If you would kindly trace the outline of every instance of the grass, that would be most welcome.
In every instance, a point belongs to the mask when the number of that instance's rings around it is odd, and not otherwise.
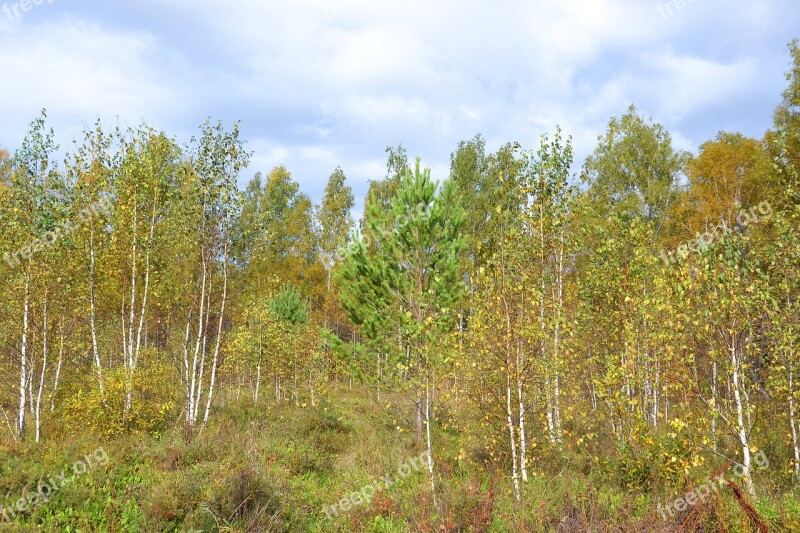
[[[674,528],[676,521],[663,521],[657,513],[655,495],[628,490],[607,474],[611,468],[586,469],[578,459],[540,453],[520,502],[515,502],[504,456],[491,457],[478,440],[465,437],[468,421],[460,421],[456,407],[448,406],[445,424],[434,427],[438,507],[434,505],[427,474],[423,468],[398,477],[398,468],[422,452],[403,417],[411,415],[386,405],[403,405],[399,397],[375,403],[364,390],[334,390],[321,406],[301,408],[290,405],[230,405],[216,412],[212,423],[203,434],[187,440],[180,425],[156,435],[134,434],[101,440],[88,433],[63,431],[47,435],[44,444],[27,443],[0,448],[0,490],[7,506],[35,491],[35,486],[101,446],[108,455],[107,465],[97,465],[25,512],[0,526],[0,530],[81,531],[293,531],[394,532],[417,531],[666,531]],[[751,526],[734,499],[724,494],[695,513],[700,530],[748,531]],[[800,529],[800,496],[796,491],[760,499],[754,507],[775,531]],[[371,500],[329,519],[322,509],[392,473],[397,482],[377,492]]]

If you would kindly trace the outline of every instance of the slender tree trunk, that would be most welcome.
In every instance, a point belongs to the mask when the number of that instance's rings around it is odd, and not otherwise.
[[[506,402],[507,420],[512,458],[512,477],[515,500],[518,502],[520,501],[520,488],[515,430],[512,415],[512,392],[511,385],[510,370],[507,365],[506,372],[507,381],[506,392]]]
[[[331,289],[332,274],[333,262],[333,258],[334,254],[329,255],[331,256],[326,256],[325,264],[327,281],[326,286],[327,290],[323,301],[324,311],[324,325],[325,329],[328,329],[328,299],[330,295]]]
[[[120,318],[120,322],[122,345],[123,366],[127,372],[129,355],[128,338],[125,315],[126,313],[126,297],[124,293],[121,295]],[[110,363],[109,365],[110,369],[112,366]]]
[[[518,379],[517,385],[519,412],[518,420],[520,439],[520,466],[522,481],[527,482],[528,481],[527,468],[527,440],[525,430],[525,417],[526,413],[523,396],[522,380]]]
[[[29,414],[35,417],[35,404],[33,390],[34,392],[34,380],[36,373],[36,361],[34,356],[29,353],[28,360],[28,366],[29,368],[26,382],[27,384],[27,392],[28,400],[27,402]],[[31,341],[29,338],[29,348],[31,348]]]
[[[128,348],[128,373],[126,383],[126,399],[124,413],[126,418],[131,407],[133,388],[133,379],[138,363],[142,342],[142,335],[144,327],[149,292],[150,270],[150,258],[155,226],[157,199],[153,203],[153,208],[149,228],[148,238],[145,248],[145,263],[144,282],[141,305],[139,310],[138,323],[134,341],[134,324],[136,315],[135,311],[136,279],[138,273],[137,264],[138,243],[137,239],[138,213],[136,206],[134,206],[134,230],[132,252],[132,264],[131,301]]]
[[[227,235],[224,236],[225,240],[223,258],[223,282],[222,301],[220,307],[220,314],[218,322],[217,334],[212,365],[212,370],[209,387],[208,397],[206,405],[205,412],[201,428],[201,433],[207,424],[213,399],[218,363],[221,343],[223,323],[225,312],[227,296],[228,274],[228,252]]]
[[[712,400],[713,404],[711,424],[712,438],[713,449],[715,453],[718,451],[717,442],[717,411],[719,408],[718,402],[717,385],[718,378],[717,373],[717,363],[715,359],[712,364]]]
[[[430,409],[431,411],[430,392],[430,385],[428,380],[426,377],[425,404],[425,422],[427,437],[427,458],[430,481],[434,506],[438,508],[434,471],[434,462],[432,453],[431,424]]]
[[[257,372],[255,389],[254,394],[254,405],[258,405],[259,390],[261,378],[261,369],[263,354],[263,340],[261,330],[261,324],[259,321],[259,355],[257,367]]]
[[[564,253],[563,246],[563,232],[561,238],[561,243],[557,258],[557,272],[556,287],[557,291],[556,306],[556,314],[554,328],[554,344],[553,348],[554,370],[554,387],[553,392],[554,426],[556,439],[559,444],[562,442],[562,431],[560,405],[560,396],[561,392],[560,385],[561,357],[561,324],[563,308],[563,257]]]
[[[60,321],[59,332],[59,352],[57,360],[53,388],[51,395],[51,399],[50,412],[53,413],[55,409],[55,399],[57,394],[63,362],[64,342],[64,321],[62,316]]]
[[[656,360],[655,367],[655,382],[653,390],[653,407],[652,411],[653,423],[653,427],[655,430],[658,426],[658,418],[659,408],[661,379],[660,364],[660,360]]]
[[[199,417],[201,401],[203,397],[203,392],[206,363],[206,358],[208,351],[208,337],[211,327],[210,323],[211,311],[211,302],[213,291],[213,273],[208,279],[208,284],[205,319],[204,334],[201,345],[201,358],[199,366],[199,370],[198,385],[196,391],[195,405],[194,412],[196,418]]]
[[[417,438],[420,443],[422,443],[424,439],[424,424],[422,391],[418,390],[417,394],[417,398],[415,403],[416,413],[416,426]],[[418,375],[421,375],[422,371],[421,362],[418,366]],[[410,346],[406,348],[410,350]]]
[[[98,383],[102,401],[105,402],[105,398],[102,369],[102,365],[99,352],[97,336],[95,294],[95,262],[94,239],[94,227],[93,220],[90,220],[89,235],[89,254],[90,258],[89,273],[90,313],[90,326],[92,342],[92,351],[97,375]]]
[[[134,354],[134,365],[138,362],[141,346],[142,332],[143,332],[149,296],[149,287],[151,267],[151,252],[156,222],[157,204],[157,198],[154,202],[150,223],[149,233],[145,251],[145,273],[141,309],[140,307],[139,317]]]
[[[202,343],[204,319],[207,267],[205,259],[205,255],[201,253],[202,272],[201,281],[201,293],[199,303],[198,328],[196,335],[196,339],[191,369],[190,370],[190,380],[189,395],[187,409],[187,421],[190,427],[193,428],[197,418],[195,406],[196,406],[195,395],[197,387],[198,368],[197,368],[199,353]],[[187,323],[187,339],[189,325]]]
[[[134,348],[134,331],[136,300],[137,263],[138,241],[138,204],[134,196],[133,220],[131,254],[130,309],[128,323],[127,342],[123,343],[128,349],[124,349],[125,361],[125,403],[123,413],[123,419],[126,420],[131,407],[132,395],[132,378],[134,362],[133,363],[134,356],[133,352]],[[124,313],[123,315],[123,335],[125,330]],[[123,300],[123,310],[124,308],[124,298]]]
[[[43,313],[43,329],[42,333],[43,361],[41,370],[35,410],[35,442],[40,442],[41,414],[41,407],[45,380],[48,357],[48,309],[47,290],[44,294]]]
[[[547,270],[546,247],[544,224],[544,205],[541,203],[539,217],[539,244],[540,246],[539,255],[541,275],[539,311],[541,339],[540,342],[540,352],[541,359],[546,369],[545,375],[546,416],[548,428],[548,434],[551,444],[557,444],[555,425],[554,392],[553,371],[554,373],[554,363],[548,355],[547,344],[547,329],[545,309],[546,292],[547,288],[546,283],[545,274]]]
[[[28,334],[29,320],[30,298],[30,274],[26,271],[24,286],[23,323],[21,345],[20,379],[19,400],[19,408],[17,422],[17,432],[21,439],[24,437],[25,426],[27,381],[28,376],[27,372],[28,356]]]
[[[7,426],[9,432],[14,442],[18,442],[17,434],[11,426],[10,421],[10,420],[6,411],[2,406],[0,406],[0,410],[2,410]]]
[[[518,421],[520,444],[520,471],[523,483],[528,481],[527,468],[527,441],[525,429],[525,417],[526,413],[524,397],[524,383],[523,374],[525,366],[525,358],[524,351],[521,346],[521,340],[517,339],[517,345],[516,378],[518,406]],[[521,305],[520,310],[523,310]]]
[[[745,485],[752,498],[755,499],[756,495],[755,489],[751,475],[751,451],[747,431],[744,420],[744,407],[742,395],[742,387],[744,386],[740,374],[742,361],[739,352],[739,342],[731,330],[730,341],[731,361],[732,367],[731,371],[732,375],[733,389],[737,412],[737,420],[738,426],[737,431],[740,442],[743,455],[744,479]]]
[[[182,375],[185,394],[186,408],[186,420],[187,424],[190,424],[190,415],[189,410],[192,403],[191,398],[190,380],[189,355],[190,330],[192,319],[190,308],[187,318],[183,348],[184,355],[183,360]]]

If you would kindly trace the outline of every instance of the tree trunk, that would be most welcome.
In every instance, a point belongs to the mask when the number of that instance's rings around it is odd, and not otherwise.
[[[201,428],[201,433],[207,424],[213,399],[220,349],[223,323],[225,312],[227,296],[228,274],[228,268],[227,264],[228,258],[228,246],[227,239],[224,246],[223,261],[223,286],[222,299],[220,307],[220,314],[218,322],[217,335],[212,366],[212,372],[210,380],[208,395],[204,416]]]
[[[427,437],[427,459],[434,506],[438,508],[434,471],[434,463],[432,453],[432,446],[430,422],[431,422],[430,413],[430,385],[428,380],[426,378],[425,403],[425,422]]]
[[[133,341],[136,303],[136,280],[137,276],[138,214],[138,206],[134,196],[133,223],[133,229],[131,252],[130,310],[128,324],[127,342],[123,342],[123,350],[125,358],[124,364],[125,368],[125,403],[123,411],[123,420],[126,420],[131,406],[132,396],[132,385],[134,360],[134,339]],[[125,335],[125,319],[123,314],[123,335]],[[123,310],[124,308],[124,298],[123,300]]]
[[[145,263],[144,282],[141,305],[139,310],[138,323],[134,340],[134,324],[136,320],[136,308],[135,304],[136,288],[138,241],[137,237],[138,217],[138,211],[135,204],[134,208],[134,221],[132,251],[131,292],[131,303],[129,327],[127,372],[126,381],[126,399],[123,417],[127,417],[131,407],[133,388],[133,376],[137,367],[142,344],[142,338],[149,294],[150,268],[150,259],[158,204],[157,197],[153,202],[153,207],[150,220],[148,238],[145,248]]]
[[[739,344],[738,340],[731,331],[730,345],[732,370],[731,368],[734,398],[736,403],[738,428],[737,429],[743,455],[743,461],[744,473],[743,477],[745,485],[751,497],[755,500],[756,496],[755,489],[751,475],[751,451],[747,431],[744,420],[744,406],[742,396],[742,388],[744,385],[740,376],[741,356],[739,352]]]
[[[257,367],[257,372],[255,388],[254,395],[254,405],[257,405],[258,403],[259,390],[261,378],[261,369],[263,353],[263,340],[261,336],[261,324],[259,324],[259,357]]]
[[[90,220],[89,257],[90,255],[89,276],[90,308],[90,326],[92,341],[92,352],[97,374],[99,388],[101,395],[101,400],[105,402],[104,386],[103,382],[102,365],[99,352],[96,328],[95,282],[95,263],[94,240],[94,229],[93,220]]]
[[[554,328],[554,339],[553,354],[554,368],[553,411],[554,425],[556,440],[559,444],[562,442],[562,431],[560,405],[560,377],[561,363],[560,359],[561,335],[561,323],[563,308],[563,234],[562,234],[561,246],[557,258],[557,274],[556,287],[557,291],[556,308],[556,314]]]
[[[195,407],[194,406],[195,419],[199,417],[201,401],[203,396],[204,377],[205,375],[207,350],[208,344],[208,337],[210,329],[211,302],[213,291],[213,273],[208,279],[208,285],[205,318],[204,333],[201,345],[201,357],[199,367],[199,376],[197,381],[198,385],[196,390]]]
[[[62,317],[60,322],[59,333],[59,352],[56,367],[53,388],[51,395],[51,399],[50,412],[53,413],[55,408],[55,398],[57,394],[63,361],[64,343],[64,322]]]
[[[187,408],[187,421],[190,427],[193,428],[197,419],[195,395],[197,387],[198,368],[197,368],[199,353],[202,343],[204,319],[207,270],[205,255],[201,253],[202,272],[201,283],[201,292],[199,304],[198,329],[196,335],[196,339],[191,368],[189,371],[189,392]],[[189,337],[189,325],[187,322],[187,341]]]
[[[35,409],[35,442],[40,442],[41,413],[41,408],[48,358],[48,321],[47,292],[45,290],[43,308],[43,329],[42,334],[43,358]]]
[[[17,432],[21,439],[24,437],[25,426],[27,381],[28,345],[29,312],[30,304],[30,275],[26,271],[25,278],[24,293],[23,316],[23,324],[21,344],[20,378],[19,401],[19,408],[17,422]]]
[[[524,353],[518,341],[517,346],[517,382],[518,408],[518,421],[520,444],[520,458],[519,458],[522,481],[528,482],[527,469],[527,442],[525,428],[525,417],[526,413],[524,399],[524,387],[522,373],[525,364],[524,357]]]
[[[520,488],[518,468],[518,462],[516,444],[516,438],[512,415],[512,393],[511,386],[510,371],[507,366],[506,371],[507,382],[506,393],[507,424],[509,433],[512,458],[512,477],[515,500],[518,502],[520,501]]]
[[[416,429],[418,442],[421,443],[424,441],[424,425],[423,406],[422,391],[418,389],[417,394],[417,398],[415,403],[416,413]],[[418,375],[422,375],[422,363],[420,362],[417,369]],[[410,344],[407,348],[407,356],[410,357]]]
[[[191,310],[190,308],[187,318],[183,348],[184,355],[183,360],[183,365],[181,371],[183,382],[187,414],[186,415],[186,422],[189,423],[190,417],[188,410],[191,403],[190,377],[189,358],[188,352],[189,352],[190,329],[192,320]]]
[[[717,411],[719,408],[718,404],[717,383],[718,379],[717,372],[717,362],[713,360],[712,367],[712,400],[713,404],[711,424],[712,438],[713,449],[715,453],[718,451],[717,442]]]
[[[10,422],[10,420],[6,411],[1,405],[0,407],[0,411],[2,411],[5,420],[10,434],[15,443],[19,440],[18,439],[16,432],[12,428]]]

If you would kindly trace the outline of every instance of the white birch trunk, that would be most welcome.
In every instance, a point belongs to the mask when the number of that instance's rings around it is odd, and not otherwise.
[[[201,288],[201,296],[199,302],[198,328],[191,369],[189,371],[190,380],[189,395],[187,409],[187,422],[192,429],[196,421],[195,403],[195,393],[197,386],[197,377],[198,371],[197,367],[199,354],[203,332],[206,282],[207,268],[204,254],[201,254],[202,267]],[[187,323],[187,340],[188,338],[188,325]]]
[[[50,412],[53,413],[55,409],[55,399],[57,394],[63,362],[64,342],[64,322],[62,317],[60,322],[59,333],[59,351],[56,366],[53,388],[50,397],[51,399]]]
[[[23,316],[23,324],[21,344],[20,378],[19,399],[19,408],[17,420],[17,432],[20,438],[24,438],[26,410],[27,375],[28,353],[28,335],[29,319],[30,297],[30,275],[26,271],[25,278],[24,293]]]
[[[512,478],[515,500],[520,502],[520,487],[518,467],[518,462],[516,444],[516,438],[512,415],[512,397],[510,371],[507,367],[506,372],[507,382],[506,395],[507,426],[508,426],[512,459]]]
[[[740,375],[741,357],[738,351],[738,343],[731,331],[730,347],[731,353],[732,377],[734,398],[737,410],[737,420],[738,426],[737,431],[740,442],[743,455],[743,461],[744,473],[743,478],[747,489],[752,498],[755,499],[756,495],[755,489],[751,475],[751,452],[748,435],[744,420],[744,407],[741,389],[744,385]]]
[[[125,307],[126,298],[123,292],[121,297],[120,316],[120,323],[122,343],[123,367],[127,370],[129,356],[128,343],[128,338],[126,328],[126,321],[125,317],[126,311],[126,305]],[[109,367],[113,367],[112,366],[109,362]]]
[[[660,360],[657,360],[655,367],[655,385],[653,389],[653,427],[655,430],[658,426],[658,420],[660,393],[661,380],[660,365]]]
[[[557,302],[554,332],[554,341],[553,356],[554,364],[553,415],[556,440],[560,445],[562,441],[562,430],[560,410],[560,375],[561,365],[560,358],[561,322],[563,306],[563,232],[561,238],[561,245],[557,257]]]
[[[192,318],[190,310],[187,318],[183,349],[184,354],[183,361],[183,366],[181,370],[183,381],[186,405],[187,409],[191,405],[190,386],[189,351],[190,330]],[[189,424],[189,414],[187,411],[186,420]]]
[[[209,279],[207,294],[206,310],[205,315],[206,316],[201,348],[201,358],[199,366],[199,376],[197,381],[198,385],[196,391],[195,403],[194,411],[196,419],[199,415],[201,407],[201,401],[203,397],[203,392],[208,342],[208,335],[210,330],[211,300],[213,292],[213,271]]]
[[[141,348],[141,341],[149,296],[150,264],[151,253],[156,221],[157,205],[157,198],[154,202],[151,218],[148,239],[145,251],[145,269],[144,282],[141,307],[139,313],[139,321],[137,329],[135,349],[134,352],[134,366],[138,363],[139,356]]]
[[[263,339],[261,329],[261,324],[259,321],[259,357],[257,367],[257,372],[255,388],[254,395],[254,405],[258,405],[259,390],[261,378],[261,370],[263,354]]]
[[[222,336],[222,329],[225,312],[227,296],[228,274],[228,268],[227,264],[228,258],[228,252],[227,235],[225,235],[226,241],[224,245],[223,260],[223,284],[222,299],[220,307],[220,314],[218,322],[217,334],[212,365],[212,372],[210,380],[208,395],[201,431],[207,424],[213,399],[214,390]]]
[[[432,446],[430,422],[430,386],[428,381],[426,378],[425,421],[427,437],[427,458],[433,502],[435,507],[438,507],[434,471],[434,463],[432,453]]]
[[[712,396],[713,406],[711,423],[712,439],[713,449],[715,453],[718,452],[717,439],[717,411],[719,408],[718,402],[717,385],[718,378],[717,371],[717,362],[713,360],[712,369]]]
[[[10,423],[10,420],[6,411],[1,405],[0,409],[2,412],[7,425],[7,428],[14,442],[18,442],[18,438],[16,433],[12,427]]]
[[[97,374],[98,383],[102,401],[105,401],[102,367],[98,346],[96,322],[95,287],[95,263],[94,240],[94,227],[93,220],[90,220],[89,257],[90,255],[89,276],[90,308],[90,326],[92,342],[92,352]]]
[[[35,414],[35,442],[40,442],[41,412],[41,407],[45,380],[48,357],[48,320],[47,293],[45,290],[43,309],[43,333],[42,331],[43,361],[40,376],[38,391],[36,399]]]
[[[36,357],[29,353],[28,360],[28,366],[29,368],[26,383],[27,383],[28,409],[30,415],[35,417],[35,404],[33,390],[34,392],[34,380],[36,373]],[[29,338],[29,349],[31,342]]]
[[[127,342],[123,344],[128,347],[124,351],[125,358],[124,365],[126,370],[125,389],[125,402],[123,414],[123,418],[126,418],[131,406],[132,391],[133,356],[134,340],[133,341],[136,303],[136,295],[138,239],[138,204],[134,196],[133,220],[131,254],[131,284],[130,307],[128,323]],[[125,334],[124,329],[124,314],[123,317],[123,334]]]
[[[520,444],[520,471],[523,483],[528,481],[527,468],[527,440],[525,428],[525,418],[526,412],[524,398],[524,384],[523,373],[525,370],[525,353],[521,345],[521,339],[517,340],[517,372],[516,378],[518,402],[518,421]],[[520,308],[520,315],[522,315],[524,304]],[[521,316],[520,317],[520,323],[522,323]]]

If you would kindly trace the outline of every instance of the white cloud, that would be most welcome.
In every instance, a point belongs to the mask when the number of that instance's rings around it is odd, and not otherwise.
[[[0,100],[7,103],[6,109],[27,113],[26,119],[31,118],[30,111],[47,105],[55,111],[91,122],[98,114],[108,117],[119,116],[136,121],[145,117],[157,117],[180,102],[177,89],[161,82],[158,70],[146,58],[158,55],[155,40],[150,34],[135,32],[107,32],[97,25],[68,20],[58,24],[49,23],[31,27],[28,31],[0,35],[0,45],[3,49],[4,68],[9,75],[0,87]]]
[[[771,108],[778,99],[787,62],[776,61],[795,30],[790,21],[800,19],[800,6],[790,0],[778,0],[767,5],[747,1],[697,0],[665,21],[658,13],[656,2],[637,0],[573,0],[558,2],[503,0],[490,4],[480,0],[412,0],[403,3],[368,0],[251,0],[224,2],[217,0],[148,0],[125,6],[125,16],[97,0],[57,2],[10,26],[0,19],[0,45],[8,81],[0,86],[0,144],[15,146],[40,107],[48,107],[63,144],[99,115],[108,123],[116,118],[134,124],[143,119],[184,139],[208,116],[229,121],[241,119],[254,155],[253,171],[284,163],[310,194],[321,190],[330,171],[340,164],[362,195],[368,180],[384,176],[383,147],[403,141],[412,157],[420,154],[441,178],[458,141],[482,132],[490,149],[512,140],[532,148],[541,132],[552,132],[557,124],[574,137],[578,160],[588,153],[611,116],[623,113],[632,102],[668,127],[682,143],[696,146],[719,128],[696,126],[709,110],[735,116],[756,135],[768,126]]]
[[[669,51],[663,54],[652,55],[648,58],[660,73],[656,78],[655,85],[650,81],[660,98],[660,104],[658,108],[658,115],[671,120],[679,120],[687,115],[709,106],[723,105],[727,102],[746,93],[749,87],[758,83],[758,71],[752,59],[747,58],[728,64],[719,63],[698,57],[680,57]],[[647,80],[640,80],[641,84],[645,84]]]

